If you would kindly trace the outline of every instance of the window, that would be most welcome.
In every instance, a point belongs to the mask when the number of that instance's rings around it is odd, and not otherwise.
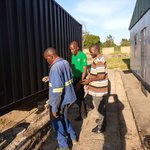
[[[134,45],[136,48],[137,44],[137,37],[138,39],[137,35],[138,37],[137,32],[134,36]]]

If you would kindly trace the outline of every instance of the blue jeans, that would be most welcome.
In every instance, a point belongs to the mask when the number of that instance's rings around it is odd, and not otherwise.
[[[76,138],[75,132],[74,131],[72,127],[70,122],[69,121],[67,117],[68,106],[66,104],[63,109],[64,110],[59,111],[62,112],[58,115],[60,116],[56,118],[54,118],[51,120],[52,126],[54,130],[54,131],[56,134],[57,140],[60,148],[66,148],[68,147],[67,140],[67,134],[69,134],[71,139],[71,140],[75,140]]]

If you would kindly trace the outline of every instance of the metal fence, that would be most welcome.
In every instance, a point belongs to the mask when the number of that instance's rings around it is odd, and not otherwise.
[[[73,40],[77,40],[81,49],[82,31],[82,26],[59,5],[55,1],[51,0],[1,0],[0,3],[0,107],[8,104],[37,93],[42,92],[45,87],[41,81],[42,77],[48,74],[48,66],[42,56],[43,51],[48,47],[54,47],[58,50],[58,54],[62,57],[70,61],[69,43]]]

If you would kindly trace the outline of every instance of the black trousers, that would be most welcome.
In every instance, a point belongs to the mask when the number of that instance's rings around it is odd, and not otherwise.
[[[77,91],[76,89],[75,91],[77,98],[76,103],[79,107],[79,112],[81,116],[85,116],[86,114],[86,106],[84,102],[84,87],[81,83],[80,85],[80,87]],[[81,77],[79,78],[73,78],[73,82],[74,88],[75,88],[77,84],[78,84],[81,79]]]

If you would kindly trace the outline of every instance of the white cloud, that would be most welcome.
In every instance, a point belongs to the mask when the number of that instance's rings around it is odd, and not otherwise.
[[[72,14],[83,26],[83,30],[85,30],[91,33],[92,34],[99,35],[104,42],[106,35],[107,37],[110,33],[114,37],[116,42],[119,43],[121,38],[128,37],[129,37],[129,33],[128,29],[133,11],[134,3],[135,5],[136,0],[76,0],[76,3],[75,1],[65,0],[67,3],[68,8],[68,12]]]
[[[80,23],[84,25],[93,25],[95,21],[94,19],[88,18],[86,16],[86,18],[83,16],[81,16],[76,19],[79,20]]]
[[[89,17],[90,18],[80,17],[78,18],[79,22],[83,25],[84,28],[84,26],[88,27],[89,26],[93,26],[93,28],[102,28],[104,30],[113,30],[122,29],[126,29],[127,31],[130,22],[130,18],[122,18],[112,17],[111,19],[111,17],[108,19],[100,20],[102,19],[94,19],[94,16],[93,19]]]
[[[81,24],[88,26],[91,25],[94,27],[101,27],[105,30],[122,29],[128,29],[129,23],[130,23],[130,19],[128,15],[127,17],[126,11],[127,6],[129,3],[129,1],[127,0],[91,0],[82,0],[81,2],[80,0],[75,9],[78,13],[79,18],[78,16],[77,18]]]
[[[63,5],[64,4],[66,10],[77,20],[83,25],[83,30],[85,30],[91,33],[92,34],[99,35],[103,42],[104,40],[105,42],[105,37],[109,35],[109,34],[113,36],[116,42],[119,43],[122,38],[129,38],[129,31],[128,29],[132,15],[135,6],[136,0],[75,0],[55,0],[58,1]]]
[[[130,19],[128,18],[112,18],[114,19],[111,18],[110,20],[105,20],[104,23],[103,21],[101,25],[102,25],[105,30],[111,30],[124,29],[128,29],[129,23],[130,23]]]
[[[110,1],[104,0],[84,0],[80,1],[77,5],[77,6],[75,10],[80,13],[91,15],[95,15],[101,17],[108,17],[115,13],[116,13],[124,8],[124,7],[128,1],[124,0],[108,0]]]

